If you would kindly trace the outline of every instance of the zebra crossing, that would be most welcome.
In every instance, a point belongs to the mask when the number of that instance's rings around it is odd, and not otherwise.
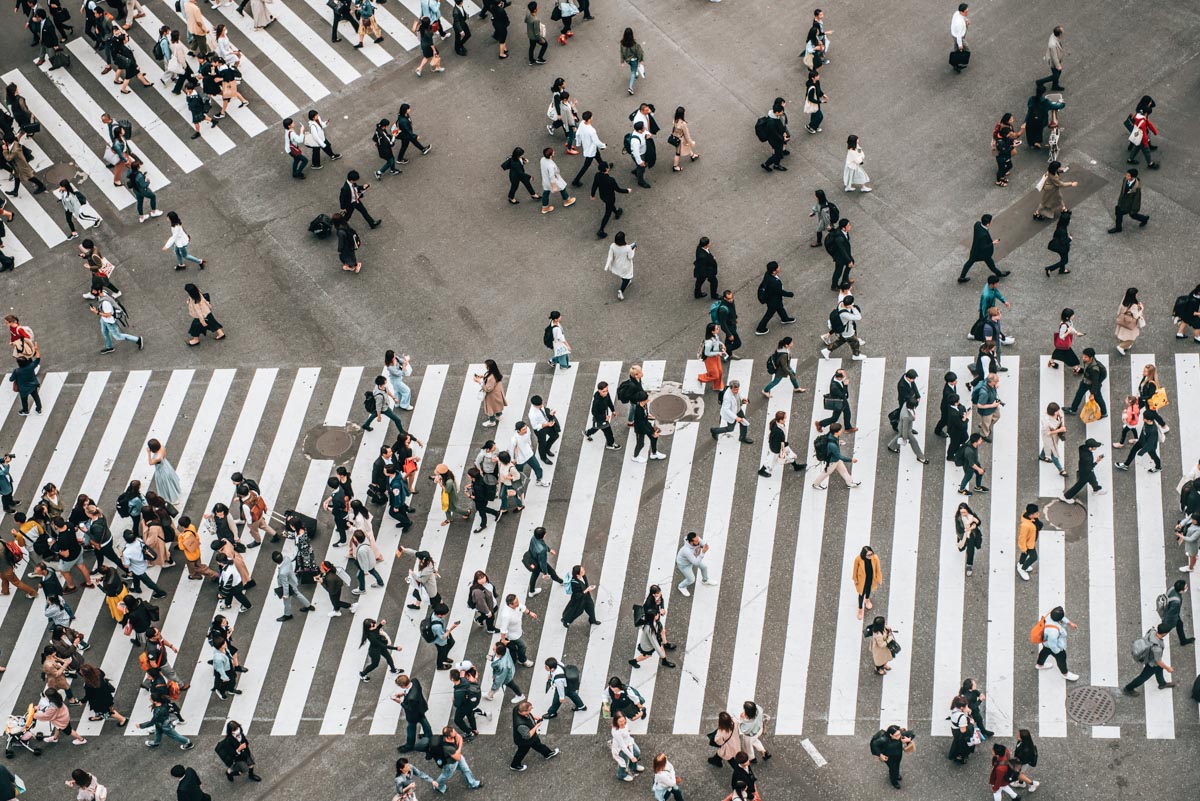
[[[587,711],[550,722],[553,734],[602,732],[601,697],[611,674],[628,679],[646,699],[649,715],[633,724],[635,732],[689,735],[708,731],[718,712],[753,698],[771,712],[770,734],[846,737],[898,722],[944,736],[949,703],[966,675],[987,690],[987,725],[1002,737],[1026,727],[1048,736],[1176,738],[1197,731],[1197,708],[1185,696],[1198,667],[1192,648],[1167,647],[1180,689],[1117,699],[1114,720],[1084,728],[1066,715],[1071,689],[1056,671],[1035,671],[1027,632],[1040,614],[1061,603],[1078,626],[1067,651],[1080,684],[1118,690],[1136,671],[1127,644],[1158,621],[1154,600],[1178,575],[1172,525],[1179,518],[1175,480],[1200,460],[1200,355],[1136,355],[1110,365],[1113,397],[1136,385],[1145,364],[1155,363],[1173,402],[1165,410],[1175,432],[1163,445],[1164,473],[1111,471],[1112,420],[1068,424],[1067,459],[1086,435],[1103,443],[1098,479],[1111,494],[1089,494],[1084,522],[1059,529],[1048,511],[1032,582],[1015,576],[1017,517],[1027,501],[1047,506],[1064,489],[1064,477],[1035,458],[1041,412],[1050,401],[1061,403],[1075,379],[1029,357],[1008,356],[999,392],[1006,403],[985,458],[991,493],[969,498],[987,533],[970,579],[954,543],[960,469],[943,460],[944,444],[930,435],[943,371],[967,375],[965,358],[872,359],[848,365],[857,433],[844,437],[859,488],[818,490],[805,475],[782,469],[763,479],[755,471],[767,452],[765,424],[778,411],[788,412],[792,447],[813,464],[814,423],[826,415],[821,399],[840,360],[817,361],[807,395],[781,388],[762,400],[763,364],[746,359],[728,366],[749,395],[752,447],[728,434],[710,445],[702,430],[716,417],[711,391],[700,421],[683,421],[662,442],[665,462],[634,463],[632,430],[615,454],[581,438],[596,381],[618,384],[632,363],[601,361],[558,372],[528,361],[505,368],[508,404],[496,429],[482,429],[477,365],[429,365],[416,380],[408,428],[421,443],[417,527],[404,535],[373,508],[384,589],[367,589],[355,614],[330,619],[325,592],[311,588],[318,612],[279,622],[268,546],[244,554],[258,582],[251,611],[220,610],[211,584],[183,579],[183,567],[150,572],[169,591],[159,623],[181,678],[195,682],[182,701],[183,734],[213,734],[227,717],[271,736],[397,734],[403,716],[385,671],[360,684],[362,619],[386,619],[398,666],[423,681],[434,727],[452,718],[452,685],[419,635],[420,613],[406,608],[408,559],[395,558],[397,545],[430,552],[440,568],[442,596],[461,625],[450,658],[480,664],[487,690],[489,636],[473,625],[465,596],[475,570],[486,569],[502,595],[525,597],[524,551],[535,527],[547,527],[560,574],[583,562],[596,586],[597,626],[561,626],[566,597],[556,586],[527,602],[540,619],[526,624],[525,640],[536,666],[517,675],[538,710],[548,704],[541,662],[552,656],[579,666]],[[328,477],[343,464],[361,495],[380,447],[392,438],[384,425],[359,434],[360,398],[377,371],[355,366],[45,374],[42,415],[12,415],[15,395],[0,396],[0,441],[12,452],[15,493],[30,510],[43,484],[56,483],[67,499],[84,492],[108,510],[129,481],[151,479],[143,443],[159,438],[181,477],[180,512],[194,519],[232,497],[231,473],[256,476],[269,504],[318,517],[320,558],[345,562],[322,507]],[[424,479],[441,462],[461,477],[486,438],[504,448],[535,393],[556,411],[564,432],[546,487],[530,486],[524,512],[474,535],[467,523],[444,527],[439,496]],[[25,707],[41,687],[36,659],[45,637],[44,598],[28,601],[17,592],[0,597],[0,712]],[[145,709],[135,649],[111,619],[98,590],[67,597],[92,648],[86,657],[113,681],[122,711]],[[904,646],[882,680],[869,667],[851,576],[851,560],[868,542],[881,555],[885,580],[866,619],[882,613]],[[652,583],[665,586],[675,671],[648,660],[631,670],[635,638],[630,611]],[[917,369],[923,402],[914,425],[932,463],[886,453],[892,378]],[[207,624],[218,611],[230,620],[246,672],[231,702],[209,694]],[[689,599],[676,593],[675,552],[686,530],[702,532],[715,586],[695,586]],[[672,383],[697,392],[701,361],[644,361],[646,388]],[[357,438],[340,462],[313,454],[306,440],[332,427]],[[481,733],[495,734],[507,704],[502,694],[482,702]],[[102,733],[85,709],[78,727],[86,737]],[[115,533],[129,525],[113,515]]]
[[[170,0],[143,3],[143,13],[128,32],[130,47],[152,87],[140,87],[135,79],[127,95],[102,72],[104,61],[82,34],[65,43],[73,62],[70,68],[51,70],[49,62],[3,73],[4,84],[16,84],[30,109],[43,126],[42,133],[22,141],[33,153],[32,167],[39,173],[55,164],[74,166],[74,181],[92,178],[79,186],[94,206],[83,213],[101,217],[111,209],[123,210],[135,203],[132,193],[108,179],[111,169],[101,160],[109,139],[99,115],[104,112],[135,124],[131,141],[155,193],[233,149],[238,144],[277,128],[281,119],[301,112],[379,67],[410,57],[420,44],[410,26],[420,14],[419,0],[401,0],[399,9],[376,4],[376,18],[386,38],[380,44],[367,37],[361,49],[353,48],[354,22],[343,23],[343,44],[330,42],[331,12],[323,0],[270,4],[277,21],[265,29],[255,30],[250,17],[237,14],[235,7],[223,3],[217,10],[201,1],[202,10],[211,27],[224,23],[241,53],[242,92],[251,102],[246,108],[230,103],[227,122],[218,127],[201,126],[202,138],[192,141],[192,122],[184,96],[171,94],[171,82],[163,84],[163,67],[150,55],[163,24],[185,32],[187,25]],[[3,238],[3,250],[20,265],[33,259],[41,244],[51,249],[68,239],[62,215],[51,193],[36,197],[28,192],[10,200],[16,216]],[[331,135],[336,142],[345,136],[366,134],[341,131],[335,123]],[[463,4],[470,15],[478,14],[479,6],[469,0]],[[452,29],[448,21],[442,20],[443,31]],[[194,71],[199,63],[190,59]]]

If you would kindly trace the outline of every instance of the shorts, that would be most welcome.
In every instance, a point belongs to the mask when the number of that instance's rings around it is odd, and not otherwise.
[[[83,557],[82,551],[80,555],[73,559],[60,559],[56,569],[63,573],[67,572],[81,564]],[[47,567],[54,567],[51,563],[47,562]]]

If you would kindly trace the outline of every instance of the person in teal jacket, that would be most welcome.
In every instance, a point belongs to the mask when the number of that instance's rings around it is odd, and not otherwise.
[[[21,408],[18,413],[21,417],[29,414],[28,401],[31,396],[35,404],[35,413],[42,414],[42,402],[38,393],[40,382],[36,373],[41,361],[39,357],[31,360],[20,357],[17,361],[17,367],[12,372],[9,377],[19,395],[21,403]]]

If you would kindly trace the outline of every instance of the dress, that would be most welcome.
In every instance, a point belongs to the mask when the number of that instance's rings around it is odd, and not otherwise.
[[[306,533],[297,532],[295,536],[296,545],[295,570],[298,576],[315,576],[318,568],[310,541]]]
[[[1035,213],[1039,216],[1053,217],[1063,210],[1064,204],[1062,193],[1064,182],[1060,175],[1051,175],[1047,174],[1040,195],[1039,206]]]
[[[269,13],[269,4],[275,0],[250,0],[250,4],[252,11],[253,21],[255,28],[264,28],[275,20],[274,16]]]
[[[861,166],[865,157],[860,147],[847,151],[843,174],[843,182],[844,186],[864,185],[870,182],[869,176]]]
[[[169,461],[164,457],[154,465],[153,481],[154,491],[161,497],[169,503],[174,504],[178,502],[181,495],[180,478]]]

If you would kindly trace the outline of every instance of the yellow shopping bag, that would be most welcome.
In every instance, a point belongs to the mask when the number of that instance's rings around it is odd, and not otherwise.
[[[1089,397],[1079,414],[1079,418],[1084,424],[1089,424],[1100,419],[1102,415],[1098,404],[1094,398]]]

